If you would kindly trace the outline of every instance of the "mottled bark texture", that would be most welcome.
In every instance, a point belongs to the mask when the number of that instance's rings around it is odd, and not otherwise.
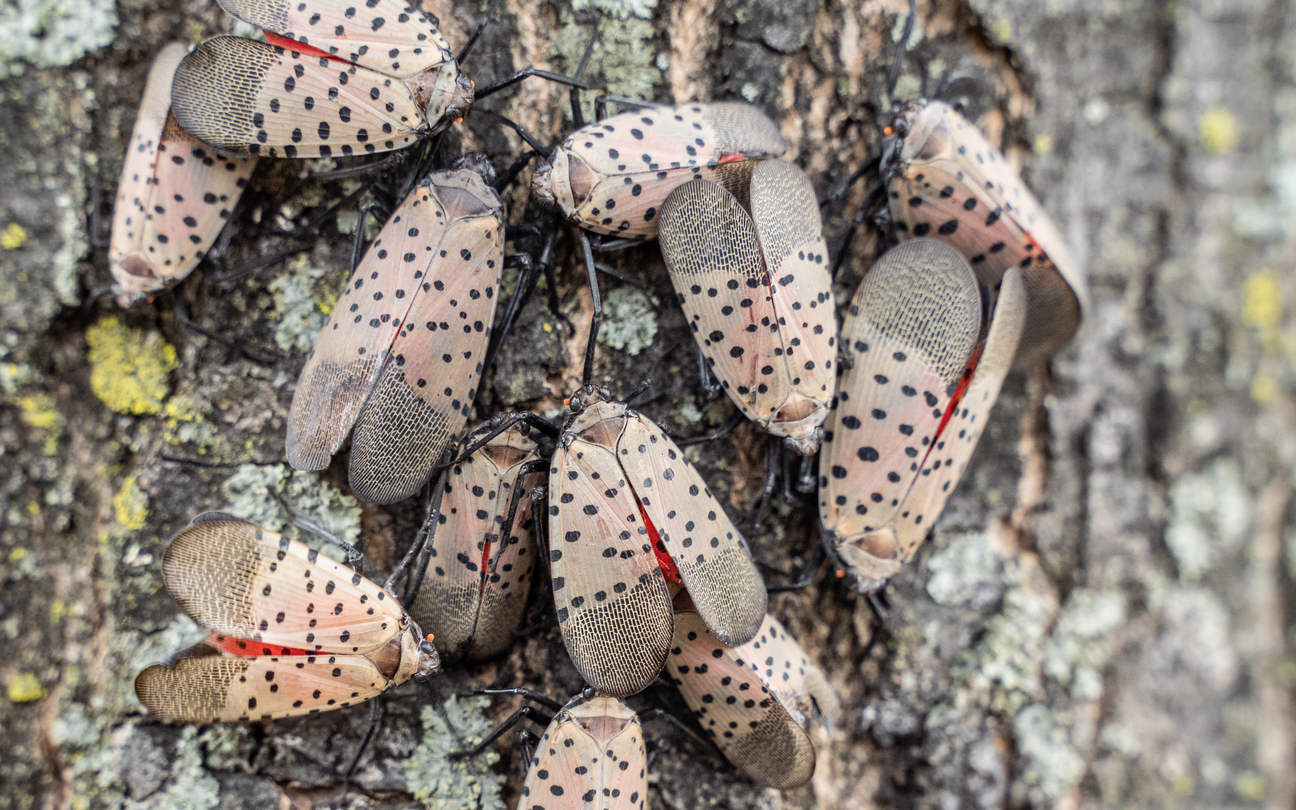
[[[1293,465],[1296,461],[1292,227],[1296,222],[1296,22],[1290,4],[1269,0],[938,0],[924,3],[895,96],[933,93],[950,78],[972,77],[969,109],[1023,171],[1089,273],[1092,303],[1077,339],[1043,371],[1010,377],[973,463],[927,545],[888,591],[884,621],[838,581],[772,599],[770,607],[824,665],[846,705],[810,787],[784,794],[758,789],[666,721],[646,720],[655,808],[1293,807]],[[105,256],[86,216],[110,201],[150,56],[169,38],[197,39],[226,29],[215,2],[120,3],[114,40],[53,49],[79,31],[60,3],[31,0],[0,22],[0,47],[34,62],[8,60],[0,101],[0,309],[0,519],[4,585],[0,590],[0,807],[414,807],[514,804],[524,763],[505,745],[495,766],[447,765],[442,754],[487,725],[475,707],[448,698],[475,685],[528,685],[560,698],[581,686],[558,637],[546,588],[537,589],[524,635],[504,660],[399,690],[344,799],[340,781],[368,721],[364,708],[273,725],[182,730],[150,723],[131,695],[134,673],[194,638],[158,579],[161,543],[198,511],[216,507],[275,522],[263,485],[277,483],[300,509],[366,541],[376,564],[386,567],[415,531],[421,503],[374,509],[345,498],[345,455],[321,476],[282,476],[284,420],[304,354],[344,276],[355,217],[331,214],[307,239],[308,252],[227,284],[218,275],[289,242],[284,235],[357,186],[354,181],[298,182],[306,163],[261,165],[220,257],[181,290],[125,313],[95,291],[108,280]],[[824,196],[877,153],[904,0],[506,1],[438,9],[453,44],[484,14],[492,20],[466,67],[481,86],[526,64],[572,72],[597,19],[604,20],[588,76],[622,94],[664,100],[748,98],[780,121],[791,152]],[[621,314],[612,346],[600,346],[598,377],[623,395],[652,374],[647,413],[678,435],[696,435],[723,421],[731,406],[701,397],[691,343],[654,245],[605,257],[648,292],[607,276],[602,288]],[[575,333],[535,295],[505,350],[478,413],[523,405],[554,417],[577,375],[591,299],[572,256],[560,267],[558,297]],[[763,438],[748,427],[699,451],[700,469],[738,514],[753,505],[765,467]],[[774,582],[800,566],[813,542],[813,514],[775,501],[775,516],[750,541]],[[563,92],[533,80],[489,103],[550,142],[571,124]],[[443,140],[444,155],[485,147],[502,169],[520,152],[517,140],[477,114]],[[825,216],[833,253],[866,191],[863,183]],[[258,363],[179,324],[173,298],[186,300],[199,324],[268,362]],[[838,289],[847,296],[869,264],[874,239],[862,232]],[[510,196],[512,223],[541,222],[520,181]],[[652,689],[635,705],[681,707],[667,689]],[[409,170],[402,167],[373,193],[386,204]],[[112,24],[113,4],[88,4],[97,25]],[[501,698],[487,714],[499,719],[516,706]],[[518,230],[514,249],[533,249],[535,241]]]

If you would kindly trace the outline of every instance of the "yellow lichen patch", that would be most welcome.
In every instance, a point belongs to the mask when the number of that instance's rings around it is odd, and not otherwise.
[[[106,317],[86,331],[90,351],[89,359],[92,365],[91,386],[96,395],[113,411],[138,415],[159,413],[169,390],[168,375],[178,364],[176,349],[156,334],[123,326],[116,317]]]
[[[10,701],[14,703],[25,703],[39,700],[45,696],[45,691],[42,685],[35,675],[31,673],[21,673],[12,677],[7,684],[7,694]]]
[[[1202,147],[1212,154],[1225,154],[1231,152],[1236,147],[1239,136],[1239,126],[1236,118],[1228,109],[1221,107],[1211,107],[1204,112],[1198,122],[1198,136]]]
[[[1250,392],[1252,399],[1258,404],[1264,405],[1272,402],[1277,399],[1279,392],[1277,384],[1272,378],[1262,375],[1256,375],[1251,381]]]
[[[1053,144],[1051,136],[1047,134],[1041,133],[1036,136],[1033,142],[1033,151],[1037,154],[1043,155],[1051,152]]]
[[[48,455],[56,455],[64,417],[56,410],[54,398],[45,394],[35,394],[18,398],[17,403],[20,409],[20,418],[26,426],[46,431],[44,453]]]
[[[10,223],[0,234],[0,248],[7,250],[11,250],[16,249],[24,245],[27,240],[27,234],[24,228],[17,223]]]
[[[123,482],[121,488],[114,496],[112,501],[117,522],[125,531],[134,532],[140,530],[145,524],[148,514],[148,497],[139,487],[137,477],[129,476]]]
[[[1242,321],[1248,326],[1262,330],[1270,330],[1278,326],[1283,316],[1283,306],[1280,281],[1273,271],[1267,268],[1250,275],[1244,284]]]

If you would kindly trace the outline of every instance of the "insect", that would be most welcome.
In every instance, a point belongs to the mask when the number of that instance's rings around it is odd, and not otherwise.
[[[201,625],[214,631],[210,639],[178,654],[171,662],[148,667],[136,678],[135,689],[142,704],[164,721],[196,723],[276,719],[341,708],[367,701],[394,686],[441,671],[437,651],[392,596],[376,584],[301,543],[227,514],[201,514],[171,540],[162,559],[164,582],[183,610]]]
[[[853,355],[853,365],[841,374],[836,403],[827,423],[820,462],[819,503],[822,537],[826,550],[850,570],[860,591],[875,591],[912,556],[940,514],[980,436],[1023,333],[1028,299],[1019,268],[1004,273],[987,335],[982,343],[982,295],[968,263],[950,246],[930,240],[916,240],[889,250],[869,272],[854,296],[841,331],[842,344]]]
[[[707,366],[742,412],[801,456],[817,451],[836,382],[836,323],[832,287],[817,200],[808,178],[797,166],[778,160],[765,160],[757,165],[750,175],[750,214],[733,194],[709,180],[692,180],[678,187],[667,198],[660,213],[660,246],[675,289]]]
[[[1016,267],[1022,274],[1029,302],[1027,320],[1015,365],[1023,370],[1044,361],[1069,341],[1080,324],[1085,287],[1082,269],[1069,256],[1064,240],[1042,207],[1002,156],[969,121],[947,103],[920,99],[906,104],[887,127],[880,168],[889,204],[890,224],[898,240],[929,238],[948,243],[967,258],[980,283],[994,290],[1007,269]]]
[[[538,166],[533,177],[533,192],[543,204],[556,206],[569,221],[591,232],[640,240],[656,237],[659,213],[667,196],[677,185],[696,178],[717,182],[745,203],[747,182],[757,160],[783,155],[787,148],[775,124],[755,107],[741,102],[716,102],[669,106],[647,106],[598,121],[575,131]]]
[[[483,371],[482,360],[488,347],[502,269],[503,205],[486,177],[469,167],[430,173],[395,211],[350,278],[302,371],[288,419],[287,458],[296,469],[323,470],[354,426],[350,462],[350,484],[357,497],[376,503],[394,502],[410,495],[425,483],[442,454],[466,422]],[[465,156],[459,164],[489,172],[489,162],[478,153]]]
[[[808,782],[815,771],[816,751],[805,728],[811,717],[830,729],[840,711],[839,699],[820,669],[774,617],[766,615],[757,635],[744,645],[726,646],[711,633],[684,594],[676,598],[675,631],[666,673],[679,690],[699,723],[730,761],[755,782],[780,789],[793,789]]]
[[[172,90],[172,104],[180,124],[200,139],[230,153],[295,158],[338,157],[396,150],[441,130],[465,114],[474,101],[473,83],[463,74],[433,16],[395,0],[370,0],[354,4],[324,0],[219,0],[222,7],[233,16],[265,30],[267,43],[235,36],[219,36],[199,44],[177,69]]]
[[[643,690],[661,671],[670,647],[674,619],[668,582],[688,589],[708,627],[727,644],[743,644],[758,632],[768,597],[745,540],[683,454],[661,429],[623,403],[613,401],[606,390],[587,384],[569,399],[572,414],[558,442],[549,473],[549,556],[554,597],[565,646],[583,677],[602,693],[622,697]]]
[[[470,447],[487,438],[481,447],[446,471],[441,504],[428,517],[425,573],[410,612],[418,623],[434,635],[439,652],[446,661],[480,661],[506,651],[521,620],[536,561],[536,547],[531,500],[525,496],[528,481],[536,485],[547,466],[526,422],[516,422],[492,438],[487,435],[512,414],[500,414],[472,433],[465,442]]]
[[[170,110],[171,79],[188,48],[182,43],[174,42],[162,49],[152,66],[119,181],[110,242],[109,261],[119,302],[124,308],[180,282],[192,272],[221,231],[243,191],[257,160],[222,157],[181,128]]]

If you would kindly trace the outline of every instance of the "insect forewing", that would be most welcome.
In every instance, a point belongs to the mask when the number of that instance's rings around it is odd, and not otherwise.
[[[200,625],[229,636],[324,653],[363,654],[376,651],[408,628],[409,621],[401,607],[378,585],[303,544],[245,521],[224,518],[196,520],[174,537],[164,553],[162,563],[164,582],[183,610]]]
[[[819,669],[773,617],[766,617],[757,636],[744,646],[725,646],[710,632],[697,613],[686,607],[676,612],[676,627],[667,672],[703,728],[733,763],[754,781],[780,789],[792,789],[809,781],[815,770],[816,753],[812,741],[803,726],[813,713],[830,723],[840,709],[836,696]]]
[[[933,238],[951,245],[967,257],[982,284],[995,289],[1007,268],[1021,269],[1029,301],[1028,318],[1017,361],[1018,368],[1030,367],[1054,353],[1071,338],[1079,324],[1085,287],[1082,269],[1073,261],[1056,226],[1005,159],[968,120],[942,101],[911,102],[897,117],[907,132],[903,142],[887,146],[883,169],[896,234],[900,239]]]
[[[538,744],[522,790],[521,810],[642,810],[647,804],[647,760],[641,725],[635,713],[620,700],[608,697],[577,698],[556,714]]]
[[[110,269],[125,304],[180,281],[195,268],[228,219],[255,166],[255,160],[223,158],[183,130],[170,113],[171,80],[188,47],[183,43],[171,43],[162,50],[152,67],[121,174],[115,206],[110,247]]]
[[[674,562],[683,583],[709,628],[722,640],[731,644],[743,644],[755,635],[766,612],[767,592],[745,541],[695,469],[659,427],[630,410],[618,447],[618,455],[635,496],[660,536],[661,543]]]
[[[167,663],[150,666],[138,675],[134,686],[141,702],[150,712],[167,722],[196,723],[278,719],[345,707],[373,698],[393,684],[370,659],[357,655],[321,655],[270,657],[229,657],[220,655],[215,649],[203,643],[183,652]]]
[[[231,15],[264,29],[313,47],[357,65],[395,78],[409,78],[450,61],[452,56],[448,43],[438,29],[436,18],[396,0],[368,0],[364,3],[284,0],[219,0],[221,6]]]
[[[979,336],[981,312],[979,287],[967,263],[952,249],[929,239],[903,244],[885,254],[865,278],[855,296],[842,329],[842,339],[853,358],[853,366],[842,373],[835,407],[827,425],[820,467],[820,511],[822,526],[839,538],[860,538],[873,571],[853,562],[858,575],[879,582],[898,568],[902,555],[898,526],[912,526],[924,534],[938,515],[914,513],[904,501],[915,482],[931,475],[926,459]]]
[[[416,141],[426,126],[412,86],[363,67],[242,37],[220,36],[199,44],[178,66],[172,87],[172,107],[179,123],[199,139],[230,153],[292,158],[335,157],[395,150]]]
[[[350,459],[350,483],[357,496],[375,503],[388,503],[410,496],[424,484],[444,452],[465,425],[483,373],[482,364],[489,342],[502,270],[503,208],[496,193],[475,172],[461,170],[434,177],[431,185],[449,223],[438,245],[423,252],[433,258],[356,424]]]
[[[594,436],[578,434],[565,439],[554,455],[549,482],[550,522],[550,563],[555,602],[566,648],[584,679],[604,693],[623,697],[643,690],[659,675],[668,651],[673,623],[670,596],[635,497],[616,456],[617,439],[626,421],[624,407],[601,403],[597,407],[612,417],[593,427]]]
[[[288,460],[299,469],[324,469],[355,424],[350,481],[357,495],[373,502],[397,501],[421,487],[450,440],[463,427],[475,395],[492,322],[502,262],[502,207],[496,194],[472,171],[434,172],[395,212],[348,283],[304,368],[289,417]]]
[[[521,620],[536,558],[530,499],[525,494],[527,485],[538,483],[537,476],[519,479],[519,466],[538,458],[538,447],[522,428],[514,427],[491,440],[486,446],[449,470],[440,511],[440,521],[433,536],[431,561],[410,614],[433,637],[444,658],[478,660],[486,659],[507,649]],[[500,536],[515,490],[523,489],[508,539],[502,541]]]

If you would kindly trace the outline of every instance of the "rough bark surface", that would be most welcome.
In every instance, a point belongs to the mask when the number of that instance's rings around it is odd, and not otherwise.
[[[1296,457],[1296,285],[1291,284],[1296,220],[1296,18],[1277,0],[937,0],[923,3],[895,97],[934,93],[948,78],[976,78],[969,109],[1023,171],[1089,273],[1092,302],[1076,340],[1043,371],[1010,377],[971,466],[919,558],[893,581],[884,620],[842,584],[823,578],[814,589],[771,599],[771,608],[826,669],[846,705],[809,787],[786,793],[758,789],[669,723],[648,719],[653,808],[1295,807],[1292,475]],[[272,522],[279,519],[261,490],[274,483],[303,511],[365,540],[374,562],[385,568],[413,535],[423,508],[417,499],[386,509],[347,498],[344,453],[325,474],[286,477],[281,468],[286,410],[307,349],[345,275],[355,217],[330,214],[303,252],[244,279],[221,283],[219,274],[290,243],[287,236],[357,184],[298,180],[321,167],[287,161],[259,166],[221,257],[177,292],[125,312],[97,292],[109,274],[86,215],[110,202],[149,61],[161,42],[219,34],[228,23],[214,2],[86,3],[73,15],[56,0],[26,0],[1,21],[0,162],[0,653],[0,807],[491,807],[515,805],[525,763],[505,744],[492,767],[443,759],[517,706],[500,698],[486,712],[451,696],[481,685],[525,685],[564,698],[582,685],[561,644],[546,588],[536,590],[525,632],[507,658],[398,691],[345,796],[341,780],[367,725],[365,708],[272,725],[174,729],[147,720],[130,691],[135,673],[195,637],[159,583],[163,542],[200,510],[221,509]],[[481,87],[527,64],[571,73],[598,19],[603,31],[588,76],[623,95],[664,100],[747,98],[773,115],[822,197],[877,153],[904,0],[659,0],[504,0],[435,9],[456,46],[480,17],[491,19],[467,66]],[[648,292],[605,276],[624,349],[600,345],[598,377],[623,395],[652,373],[652,398],[642,409],[676,435],[697,435],[722,422],[731,406],[701,396],[692,345],[655,245],[605,257]],[[576,382],[591,299],[572,255],[560,269],[558,296],[574,333],[535,295],[509,340],[478,413],[523,406],[553,417]],[[698,452],[701,471],[737,514],[754,504],[765,468],[764,439],[748,426]],[[775,516],[750,538],[757,557],[776,571],[796,571],[813,543],[813,513],[775,501]],[[565,93],[534,80],[487,103],[552,143],[570,124]],[[503,170],[520,149],[488,116],[475,115],[443,141],[444,155],[484,147]],[[867,190],[861,185],[825,212],[833,254]],[[872,234],[862,232],[837,290],[848,296],[871,261]],[[172,313],[179,296],[200,324],[267,362],[256,362],[181,325]],[[525,195],[527,172],[510,197],[511,223],[540,221]],[[635,705],[680,708],[668,689],[650,689]]]

